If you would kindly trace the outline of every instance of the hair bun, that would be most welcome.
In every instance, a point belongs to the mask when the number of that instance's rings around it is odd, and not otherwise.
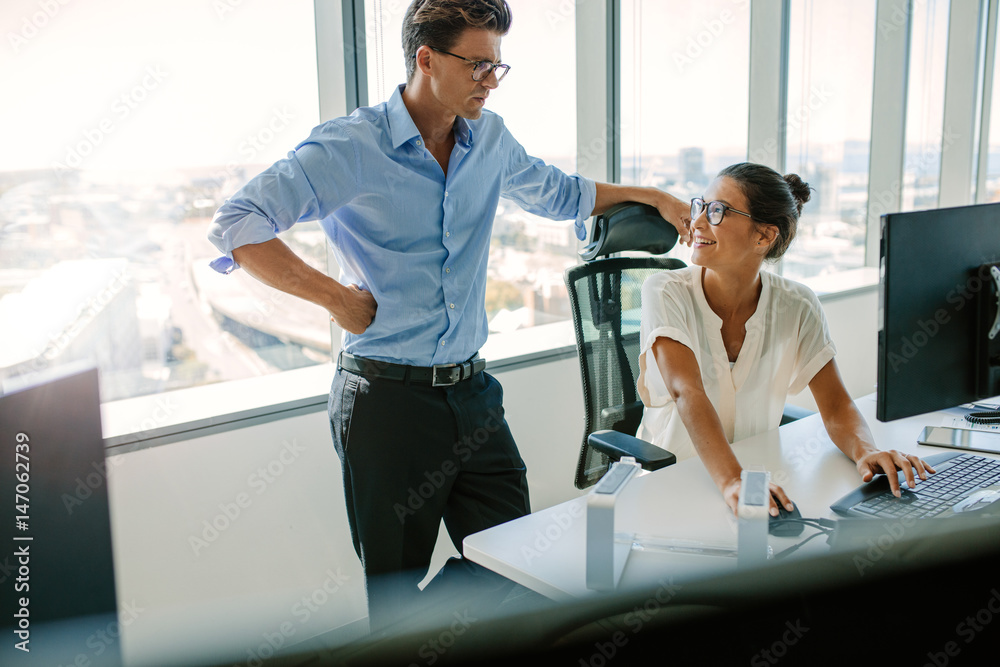
[[[784,178],[797,202],[798,212],[800,215],[804,204],[810,200],[812,188],[806,183],[795,173],[784,175]]]

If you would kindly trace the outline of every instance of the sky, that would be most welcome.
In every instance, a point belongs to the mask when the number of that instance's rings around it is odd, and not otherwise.
[[[282,156],[318,121],[313,4],[311,0],[171,0],[165,3],[148,0],[91,0],[61,4],[55,0],[5,0],[0,11],[0,87],[6,99],[0,108],[0,170],[49,167],[86,152],[83,167],[145,168],[217,165],[255,153],[255,157],[267,162]],[[287,126],[262,147],[259,141],[283,123]],[[254,138],[259,148],[246,143]]]
[[[0,11],[0,87],[7,101],[0,108],[0,171],[79,164],[88,168],[142,169],[200,167],[237,162],[267,163],[284,156],[318,121],[313,0],[170,0],[92,0],[62,3],[57,0],[5,0]],[[749,0],[624,0],[622,15],[624,153],[671,154],[686,146],[742,147],[746,142],[749,32]],[[793,140],[816,143],[847,138],[867,139],[870,123],[871,58],[845,58],[848,53],[873,54],[874,0],[793,1],[789,108],[809,104],[814,89],[829,92],[794,129]],[[570,156],[576,151],[575,8],[570,0],[510,0],[515,23],[502,44],[502,56],[512,70],[488,102],[530,152],[542,156]],[[398,32],[407,0],[367,0],[368,33],[384,37],[380,51],[369,47],[370,102],[387,95],[405,78]],[[927,136],[939,113],[941,92],[923,85],[937,81],[938,59],[924,56],[911,59],[919,69],[911,86],[914,134]],[[947,0],[926,0],[915,10],[946,17]],[[915,40],[915,49],[939,46],[941,29],[936,40]]]

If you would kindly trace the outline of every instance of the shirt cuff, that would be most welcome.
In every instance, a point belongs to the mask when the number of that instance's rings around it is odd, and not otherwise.
[[[227,256],[221,256],[209,262],[209,266],[216,271],[223,274],[229,274],[239,267],[231,257]]]
[[[596,203],[596,184],[594,180],[581,176],[577,173],[576,177],[578,181],[580,189],[579,206],[578,213],[574,223],[576,235],[579,241],[585,241],[587,236],[586,220],[591,217]]]
[[[237,217],[231,214],[223,216],[219,210],[209,228],[208,240],[224,255],[209,262],[209,266],[219,273],[228,274],[239,268],[232,256],[233,249],[246,245],[257,244],[271,240],[277,237],[273,227],[267,219],[257,213],[250,213]]]

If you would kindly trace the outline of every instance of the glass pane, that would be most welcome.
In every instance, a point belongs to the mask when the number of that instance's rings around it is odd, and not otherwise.
[[[621,182],[659,187],[684,200],[700,195],[723,167],[746,160],[749,110],[749,69],[750,3],[731,0],[710,0],[694,3],[684,0],[626,0],[622,1],[621,92]],[[689,262],[690,248],[681,245],[669,254]]]
[[[935,208],[938,202],[943,134],[944,96],[950,4],[950,0],[928,0],[913,5],[909,62],[905,158],[901,210],[915,210]]]
[[[995,45],[991,103],[990,107],[988,152],[985,183],[984,191],[979,195],[981,202],[993,202],[1000,201],[1000,78],[997,68],[1000,63],[1000,40]]]
[[[800,219],[796,237],[782,261],[782,275],[797,280],[862,267],[864,262],[876,18],[874,0],[845,0],[835,3],[818,0],[797,0],[791,3],[786,160],[786,173],[796,173],[814,189]]]
[[[286,153],[319,121],[313,7],[311,0],[278,3],[134,2],[106,0],[67,4],[54,2],[46,13],[32,0],[5,1],[0,24],[8,43],[0,52],[0,89],[17,92],[0,105],[0,316],[0,376],[7,377],[79,359],[90,359],[100,366],[104,401],[206,383],[245,377],[329,360],[329,322],[322,311],[257,285],[239,271],[224,278],[206,265],[218,253],[205,237],[214,210],[246,180]],[[284,238],[316,264],[325,264],[323,240],[306,225]]]
[[[528,153],[571,174],[575,171],[576,140],[575,5],[565,0],[507,0],[513,16],[512,30],[502,39],[502,61],[512,67],[497,89],[491,93],[487,108],[502,116],[507,127]],[[572,221],[554,221],[529,214],[510,201],[501,198],[494,223],[489,262],[486,303],[491,336],[570,318],[569,301],[563,277],[564,270],[577,262],[577,244]],[[367,67],[370,105],[385,101],[406,78],[400,35],[407,3],[388,3],[366,0]],[[543,101],[544,115],[540,115],[539,101]]]

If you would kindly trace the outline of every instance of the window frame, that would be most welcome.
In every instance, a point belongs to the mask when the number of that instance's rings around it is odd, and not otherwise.
[[[112,455],[326,409],[328,385],[334,362],[297,370],[102,404],[108,455]],[[821,302],[876,289],[880,214],[899,209],[902,178],[907,81],[909,33],[912,0],[877,0],[876,20],[891,22],[907,16],[900,30],[876,31],[865,267],[849,285],[819,292]],[[620,0],[576,4],[577,75],[577,171],[595,180],[618,182],[620,166],[620,136],[616,122],[620,108]],[[750,87],[748,154],[780,171],[784,166],[789,14],[791,0],[754,1],[751,6]],[[314,0],[321,121],[350,113],[367,96],[364,45],[364,0]],[[981,65],[976,99],[960,104],[969,87],[951,88],[954,119],[969,110],[969,128],[978,134],[963,157],[973,165],[964,188],[969,203],[983,198],[994,58],[999,0],[981,0],[977,9],[987,6],[988,23],[979,42]],[[523,339],[493,346],[497,355],[489,361],[488,370],[497,372],[555,361],[577,355],[571,322],[562,322],[523,330]],[[328,270],[334,276],[340,271],[328,249]],[[199,414],[182,406],[213,406],[211,411]],[[331,324],[331,338],[338,342],[341,331]],[[177,400],[181,407],[170,411],[171,400]],[[138,415],[148,415],[149,421],[136,420]]]

